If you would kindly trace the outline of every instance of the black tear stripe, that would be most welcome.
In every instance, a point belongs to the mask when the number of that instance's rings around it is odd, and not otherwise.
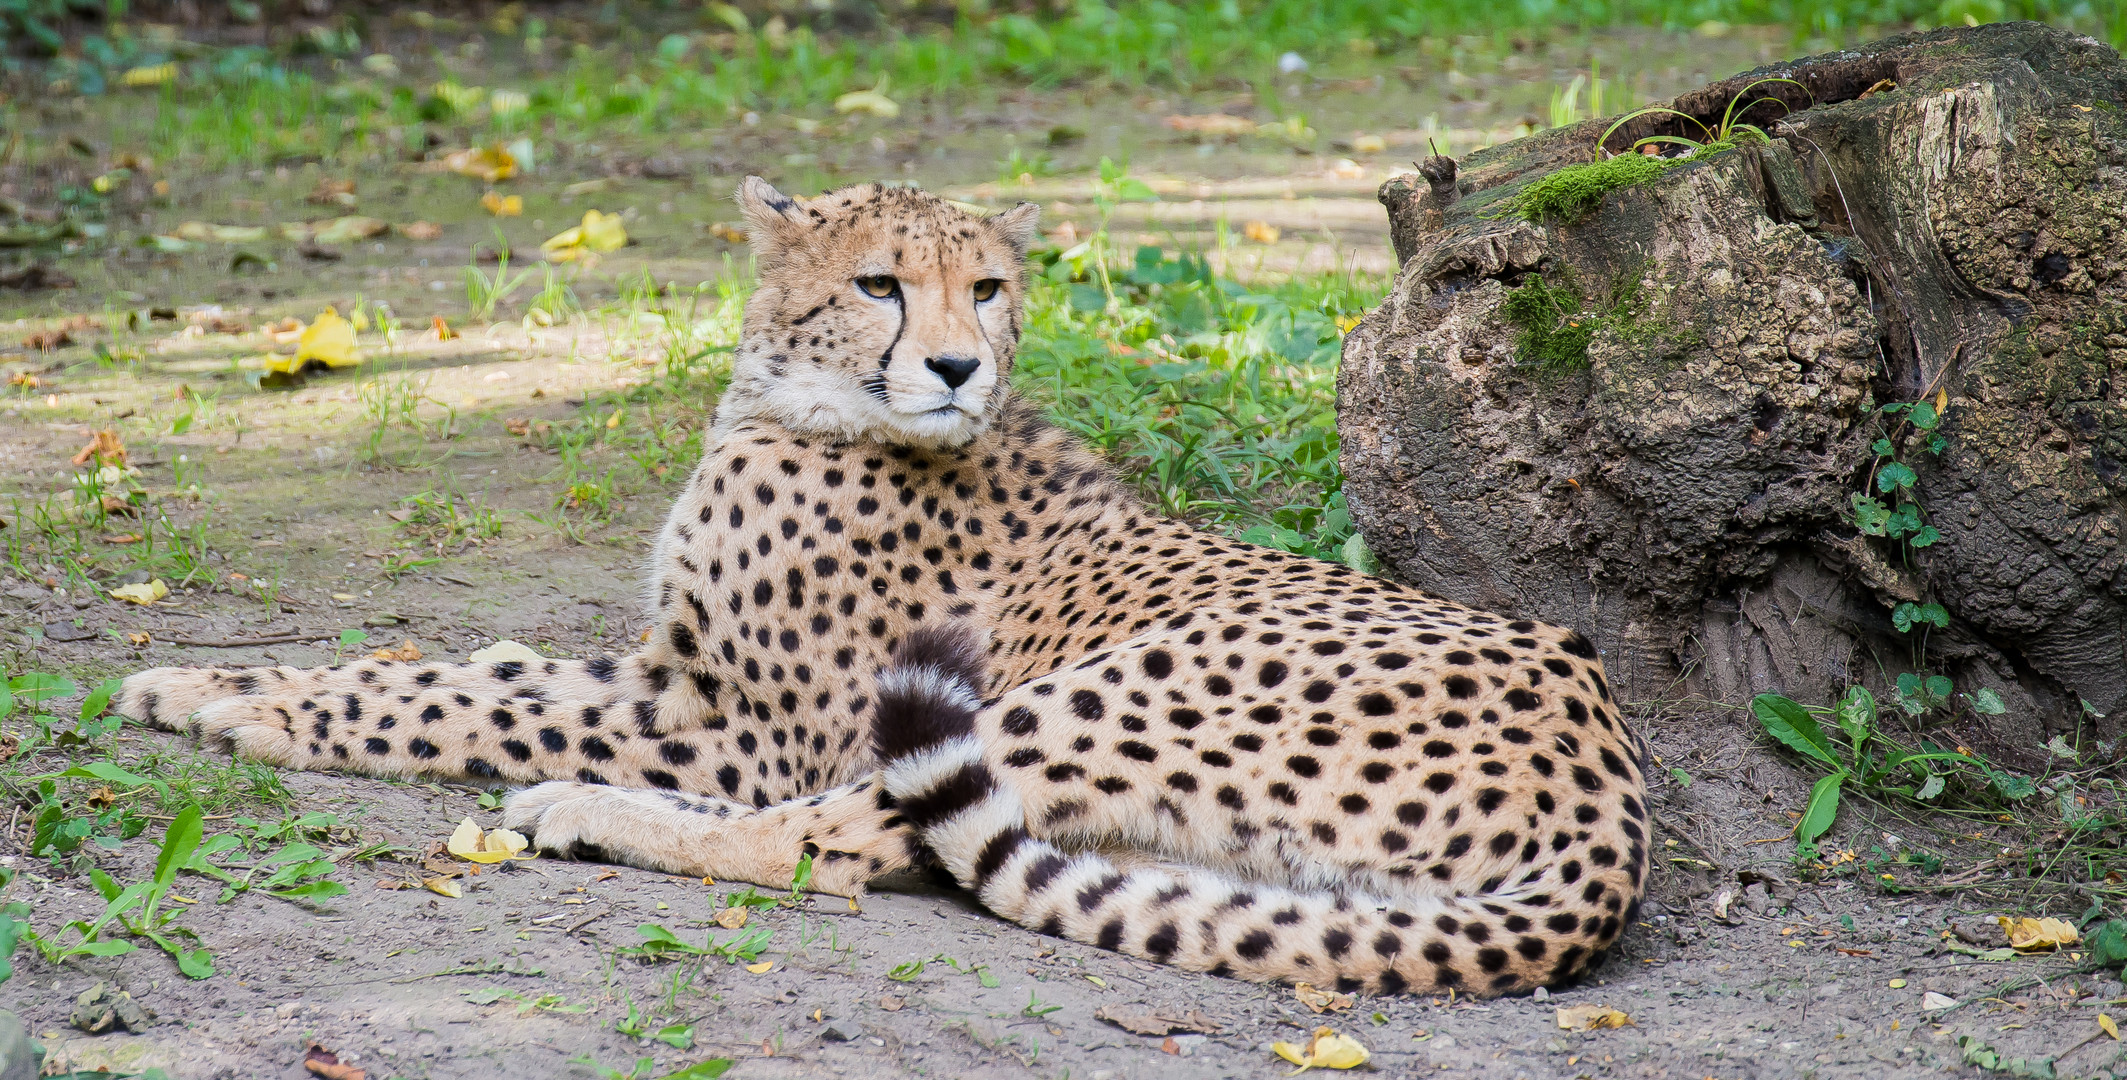
[[[908,319],[902,292],[897,286],[892,297],[899,317],[893,337],[880,356],[878,373],[876,377],[863,380],[867,389],[882,402],[886,402],[888,397],[882,374],[890,366],[893,353],[905,332]]]

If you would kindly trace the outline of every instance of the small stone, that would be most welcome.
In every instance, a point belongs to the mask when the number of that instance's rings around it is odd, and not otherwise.
[[[1956,1007],[1960,1004],[1958,1000],[1934,991],[1929,991],[1923,994],[1922,1007],[1923,1011],[1938,1011],[1951,1009]]]
[[[1533,1000],[1540,1002],[1549,1000],[1551,996],[1548,988],[1539,986],[1534,991],[1532,995]]]
[[[830,1023],[820,1032],[821,1041],[841,1043],[854,1041],[865,1036],[862,1027],[850,1021],[837,1020]]]
[[[91,1034],[101,1034],[118,1029],[139,1032],[153,1025],[152,1014],[140,1006],[128,992],[114,988],[107,982],[99,982],[79,995],[70,1019],[71,1025]]]

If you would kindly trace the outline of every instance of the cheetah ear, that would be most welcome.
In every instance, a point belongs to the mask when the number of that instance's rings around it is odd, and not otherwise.
[[[1033,202],[1021,202],[1012,208],[987,218],[986,223],[1019,254],[1024,255],[1034,238],[1041,209],[1040,204]]]
[[[747,176],[739,186],[734,197],[749,226],[751,242],[757,256],[764,262],[773,262],[793,243],[808,224],[798,201],[782,193],[759,176]]]

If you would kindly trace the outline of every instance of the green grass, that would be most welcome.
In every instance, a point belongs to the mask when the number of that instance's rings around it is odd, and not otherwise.
[[[313,156],[345,161],[400,155],[431,125],[475,141],[530,133],[563,141],[618,132],[689,132],[730,125],[747,113],[829,115],[838,95],[881,86],[910,113],[939,116],[1019,90],[1266,89],[1281,83],[1277,59],[1289,50],[1303,54],[1316,77],[1366,76],[1430,62],[1461,37],[1505,53],[1510,35],[1632,24],[1688,29],[1708,22],[1784,25],[1798,46],[1927,25],[2035,17],[2127,44],[2127,12],[2118,0],[1534,0],[1486,7],[1453,0],[1267,0],[1180,4],[1159,0],[1078,1],[1045,16],[997,12],[903,21],[856,33],[718,17],[711,6],[695,16],[638,10],[597,22],[507,24],[509,32],[465,20],[431,19],[435,39],[481,39],[480,60],[410,48],[404,21],[389,23],[394,66],[382,72],[356,64],[371,49],[351,22],[335,35],[284,38],[279,51],[163,44],[121,25],[24,76],[46,91],[159,95],[155,107],[114,109],[110,119],[163,158],[221,165]],[[168,59],[180,52],[180,77],[152,92],[113,90],[123,70]],[[505,85],[479,86],[481,67],[522,72]],[[1259,93],[1266,109],[1283,112],[1279,94]],[[491,92],[499,88],[513,95],[499,111]]]

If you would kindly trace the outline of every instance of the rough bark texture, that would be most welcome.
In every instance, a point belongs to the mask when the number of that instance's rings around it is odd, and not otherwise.
[[[1500,201],[1559,166],[1590,160],[1607,121],[1592,121],[1478,152],[1448,171],[1439,159],[1382,187],[1402,268],[1390,297],[1347,337],[1339,389],[1347,499],[1368,541],[1394,576],[1457,600],[1579,627],[1601,643],[1616,681],[1636,699],[1700,694],[1732,702],[1769,688],[1820,701],[1857,679],[1880,687],[1918,660],[1964,689],[1995,688],[2012,706],[1995,730],[2014,742],[2074,723],[2082,699],[2106,713],[2127,713],[2127,240],[2127,63],[2100,43],[2035,23],[1930,32],[1760,70],[1683,96],[1673,107],[1712,122],[1751,79],[1771,74],[1804,83],[1756,88],[1787,103],[1750,111],[1776,138],[1675,167],[1653,182],[1613,192],[1583,221],[1547,227],[1498,214]],[[1931,399],[1946,391],[1942,455],[1912,454],[1920,500],[1943,540],[1916,555],[1855,530],[1849,498],[1870,482],[1885,403]],[[1547,369],[1524,361],[1499,306],[1530,275],[1577,286],[1595,311],[1614,309],[1590,342],[1584,369]],[[1899,601],[1940,601],[1954,619],[1920,654],[1889,618]],[[1679,121],[1648,116],[1609,138],[1614,150],[1648,134],[1700,134]]]

